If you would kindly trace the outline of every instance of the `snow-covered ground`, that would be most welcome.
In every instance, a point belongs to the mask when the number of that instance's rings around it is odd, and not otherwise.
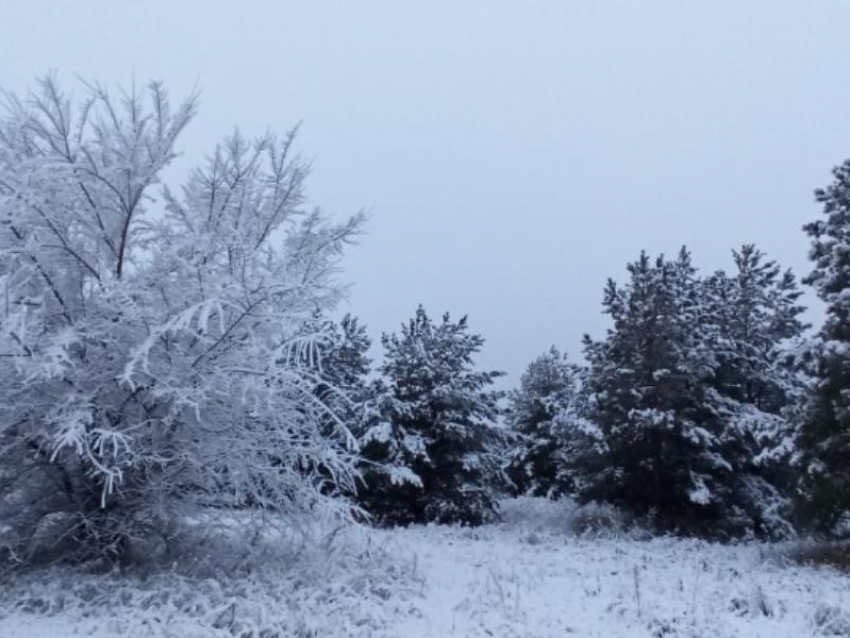
[[[725,546],[690,540],[645,537],[615,529],[578,533],[581,521],[570,505],[523,498],[504,503],[504,522],[473,529],[433,526],[391,530],[352,530],[336,533],[332,539],[287,550],[280,562],[271,561],[236,578],[222,579],[170,572],[140,580],[117,576],[80,575],[59,569],[6,582],[0,607],[0,635],[4,638],[61,638],[65,636],[282,637],[368,636],[402,638],[439,637],[656,637],[685,638],[850,636],[850,578],[829,568],[802,567],[783,559],[782,549],[753,543]]]

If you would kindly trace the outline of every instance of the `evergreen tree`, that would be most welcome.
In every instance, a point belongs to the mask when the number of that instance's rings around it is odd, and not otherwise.
[[[320,370],[316,393],[325,405],[332,409],[328,413],[329,428],[341,421],[347,428],[356,426],[361,420],[365,404],[370,394],[369,375],[371,371],[371,360],[368,355],[372,341],[368,334],[365,326],[355,317],[348,313],[338,322],[316,316],[318,326],[314,329],[325,335],[325,339],[318,345]]]
[[[712,400],[724,422],[722,437],[723,455],[735,469],[732,499],[727,505],[727,525],[751,530],[761,536],[784,536],[791,532],[789,495],[795,476],[789,461],[793,450],[793,426],[789,413],[799,401],[803,388],[787,347],[790,342],[799,339],[806,327],[799,317],[805,309],[798,302],[801,294],[791,270],[783,270],[753,245],[745,245],[738,251],[732,251],[736,271],[730,276],[720,270],[704,282],[704,290],[713,328],[711,345],[717,362],[711,384],[716,393]]]
[[[311,335],[322,335],[321,339],[312,341],[313,348],[304,348],[300,353],[300,364],[314,372],[310,377],[312,383],[311,394],[315,399],[314,404],[318,409],[322,433],[331,440],[342,437],[349,441],[348,456],[352,462],[357,463],[356,440],[356,431],[363,418],[372,389],[368,379],[371,369],[371,360],[368,355],[372,342],[363,324],[348,312],[339,322],[329,319],[317,310],[302,327],[301,331],[307,339]],[[340,492],[352,497],[356,486],[352,484],[341,485],[330,472],[307,463],[305,458],[305,470],[309,472],[319,471],[325,478],[323,489],[327,492]]]
[[[578,391],[578,367],[568,363],[566,355],[562,355],[554,346],[530,363],[520,381],[520,387],[510,393],[507,421],[518,438],[516,450],[512,453],[508,468],[508,474],[518,493],[539,496],[558,496],[569,490],[570,486],[566,476],[562,457],[564,449],[569,443],[565,438],[564,420],[575,407]]]
[[[799,291],[792,273],[781,270],[752,245],[733,252],[737,271],[731,277],[721,270],[705,280],[698,278],[685,249],[674,262],[659,257],[653,264],[645,254],[628,268],[632,279],[622,289],[609,281],[603,305],[615,324],[602,342],[586,341],[586,354],[590,365],[587,388],[589,415],[598,430],[586,426],[576,435],[570,462],[579,480],[579,499],[609,501],[654,518],[659,527],[722,537],[743,535],[778,536],[789,533],[788,500],[784,495],[791,478],[786,468],[791,447],[788,412],[802,389],[784,346],[803,332]]]
[[[834,181],[824,189],[816,190],[816,198],[823,206],[824,218],[807,224],[804,229],[812,241],[809,257],[814,263],[814,269],[804,281],[814,287],[819,297],[826,305],[826,320],[810,353],[810,370],[815,380],[802,420],[798,440],[801,464],[803,469],[801,511],[807,521],[813,522],[822,532],[835,532],[837,524],[850,508],[850,160],[833,170]]]
[[[615,323],[603,340],[597,342],[585,337],[585,351],[590,367],[588,377],[589,415],[600,431],[601,445],[585,447],[590,452],[579,457],[576,471],[583,480],[578,495],[581,501],[598,500],[621,505],[641,515],[651,515],[660,528],[690,530],[720,518],[733,467],[721,456],[721,421],[709,402],[707,381],[713,376],[715,362],[708,344],[710,331],[698,281],[688,252],[683,248],[676,260],[670,261],[660,257],[653,263],[645,253],[628,267],[631,281],[623,288],[609,281],[602,304]]]
[[[800,337],[806,326],[799,318],[804,309],[798,302],[801,294],[791,270],[782,271],[775,261],[765,261],[765,254],[752,245],[744,245],[740,251],[733,251],[736,272],[731,277],[721,270],[706,281],[706,291],[712,305],[712,319],[717,328],[716,348],[720,365],[717,371],[716,385],[724,395],[769,413],[778,413],[788,402],[788,395],[794,391],[797,384],[795,375],[788,365],[787,354],[781,347],[785,342]]]
[[[361,504],[381,521],[403,523],[429,521],[480,524],[495,507],[494,490],[502,483],[500,463],[496,450],[502,434],[495,422],[500,393],[485,390],[502,372],[476,372],[472,358],[485,342],[481,336],[469,333],[466,317],[454,323],[446,313],[440,323],[433,323],[421,306],[400,334],[382,335],[385,358],[381,370],[384,380],[375,384],[376,396],[361,439],[364,487],[360,494]]]
[[[367,356],[373,340],[368,336],[366,328],[357,318],[348,313],[338,323],[331,321],[325,322],[326,341],[321,347],[321,360],[322,376],[334,387],[353,394],[361,393],[367,384],[367,378],[371,369],[371,359]]]

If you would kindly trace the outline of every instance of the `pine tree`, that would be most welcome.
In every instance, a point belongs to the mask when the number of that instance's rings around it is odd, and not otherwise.
[[[351,463],[356,464],[358,460],[356,440],[356,430],[363,421],[365,410],[372,393],[372,387],[368,378],[371,371],[371,360],[368,355],[372,342],[364,325],[355,317],[348,312],[338,322],[328,318],[319,311],[314,311],[309,319],[301,327],[302,337],[308,338],[312,335],[321,335],[312,349],[303,349],[300,353],[300,364],[310,371],[311,393],[320,409],[318,416],[323,436],[329,440],[346,439],[350,442],[346,455]],[[303,464],[305,473],[324,475],[323,489],[326,493],[341,493],[347,497],[353,496],[357,488],[354,483],[340,483],[322,464],[316,465],[316,459],[305,459]]]
[[[368,335],[366,327],[353,315],[346,313],[339,322],[326,321],[322,331],[326,336],[326,342],[320,346],[322,375],[334,387],[347,391],[357,391],[365,387],[367,378],[371,369],[371,360],[368,355],[372,340]]]
[[[727,396],[740,402],[750,404],[766,412],[775,413],[788,403],[788,395],[795,384],[793,371],[788,368],[784,351],[779,346],[800,336],[806,327],[799,317],[805,309],[798,303],[801,293],[790,270],[782,271],[775,261],[765,261],[765,254],[752,245],[745,245],[738,251],[733,251],[736,272],[731,277],[721,270],[707,280],[706,289],[711,298],[713,321],[717,327],[717,348],[720,366],[717,372],[716,386]]]
[[[494,490],[502,482],[500,464],[496,448],[501,436],[496,420],[500,393],[486,390],[501,373],[475,371],[473,357],[485,342],[481,336],[469,333],[466,317],[454,323],[446,313],[440,323],[433,323],[421,305],[400,334],[383,335],[384,362],[381,368],[383,380],[375,385],[376,397],[361,440],[364,486],[359,496],[363,506],[381,521],[399,523],[431,521],[479,524],[495,509]]]
[[[323,402],[332,408],[328,418],[331,423],[342,421],[346,427],[353,427],[361,420],[364,407],[370,393],[369,377],[371,370],[371,360],[368,355],[372,342],[365,327],[357,318],[348,313],[338,322],[317,316],[313,330],[326,337],[318,346],[320,371],[318,375],[321,380],[317,385],[316,392]]]
[[[610,501],[644,515],[651,513],[659,527],[720,537],[745,535],[778,536],[789,534],[787,487],[792,477],[787,470],[791,427],[788,413],[802,390],[785,345],[802,334],[800,294],[792,274],[768,260],[752,245],[733,252],[737,271],[731,277],[721,270],[705,280],[698,277],[684,248],[675,262],[658,258],[653,264],[645,254],[629,268],[631,281],[623,288],[609,281],[604,303],[615,324],[602,342],[585,341],[589,367],[587,387],[590,419],[599,429],[584,427],[574,436],[574,453],[568,457],[579,481],[579,498]]]
[[[800,338],[806,326],[799,317],[805,309],[798,303],[801,293],[790,270],[783,270],[753,245],[745,245],[738,251],[733,251],[735,270],[731,277],[721,270],[707,279],[703,286],[713,328],[711,344],[717,363],[711,385],[716,392],[712,400],[724,423],[722,438],[723,455],[734,468],[734,488],[727,506],[726,520],[729,528],[747,529],[760,536],[786,536],[792,532],[789,494],[795,478],[790,462],[793,446],[793,425],[790,413],[799,401],[804,388],[787,346]]]
[[[801,421],[798,441],[803,472],[800,508],[803,520],[811,522],[822,532],[835,533],[837,525],[850,508],[850,160],[833,169],[833,181],[827,188],[816,190],[816,199],[823,207],[824,218],[807,224],[804,229],[812,241],[809,256],[814,263],[814,269],[803,282],[812,285],[820,298],[826,305],[826,319],[809,354],[809,369],[815,381]]]
[[[508,466],[508,474],[518,493],[523,494],[554,497],[569,491],[572,487],[566,477],[562,454],[570,442],[565,439],[564,421],[576,407],[578,391],[578,367],[569,363],[566,357],[554,346],[529,364],[521,378],[519,388],[510,393],[507,421],[518,438]]]
[[[599,429],[600,445],[586,447],[590,452],[579,457],[576,472],[582,480],[578,496],[582,501],[595,500],[611,502],[643,515],[650,515],[661,529],[691,530],[720,518],[732,468],[720,453],[722,426],[707,397],[707,383],[714,371],[712,352],[704,346],[710,340],[699,284],[688,252],[683,248],[675,262],[660,257],[653,263],[645,253],[628,267],[631,281],[623,288],[609,281],[602,304],[615,323],[603,340],[597,342],[585,337],[585,353],[590,366],[588,376],[589,416]]]

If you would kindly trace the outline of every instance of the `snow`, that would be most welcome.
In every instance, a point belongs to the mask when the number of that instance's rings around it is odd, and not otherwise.
[[[692,502],[698,504],[705,505],[711,502],[711,492],[706,485],[702,477],[698,476],[694,478],[694,487],[689,491],[688,495],[691,501]]]
[[[420,477],[408,467],[398,466],[390,466],[387,470],[391,484],[396,485],[411,484],[417,487],[422,487],[422,481]]]
[[[792,566],[775,559],[768,546],[751,544],[728,546],[670,538],[639,540],[622,535],[584,537],[569,535],[564,517],[559,531],[553,520],[535,520],[526,507],[508,507],[506,523],[477,529],[422,527],[394,532],[402,544],[419,556],[419,568],[426,584],[421,616],[403,619],[395,636],[517,636],[540,637],[574,635],[586,637],[633,636],[797,637],[815,634],[815,616],[843,618],[850,587],[842,576],[829,570]]]
[[[748,543],[728,545],[665,537],[623,529],[610,519],[599,519],[596,531],[578,533],[598,511],[526,497],[503,503],[503,521],[477,528],[432,525],[393,529],[351,529],[337,534],[331,546],[324,542],[287,556],[284,568],[258,569],[239,578],[188,577],[169,572],[139,580],[115,575],[85,575],[56,569],[7,581],[0,608],[0,637],[15,638],[138,636],[222,637],[227,636],[367,636],[377,638],[476,637],[546,637],[553,636],[663,638],[793,638],[822,635],[850,636],[850,581],[834,569],[801,566],[782,557],[785,546]]]

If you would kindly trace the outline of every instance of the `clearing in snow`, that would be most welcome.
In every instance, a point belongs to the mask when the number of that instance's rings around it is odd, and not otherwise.
[[[469,637],[543,637],[798,638],[802,636],[850,636],[850,581],[840,572],[824,567],[803,567],[783,558],[786,547],[754,543],[727,545],[650,535],[620,527],[613,512],[536,499],[517,499],[503,502],[503,521],[476,528],[434,525],[382,530],[360,528],[314,531],[312,542],[278,541],[286,549],[278,563],[267,559],[262,569],[241,561],[230,566],[230,576],[213,575],[218,564],[209,558],[209,573],[175,570],[146,578],[86,575],[58,569],[20,577],[8,583],[0,608],[0,636],[7,638],[51,638],[61,636],[155,636],[183,638],[285,636],[316,637],[344,636],[410,638],[454,636]]]

